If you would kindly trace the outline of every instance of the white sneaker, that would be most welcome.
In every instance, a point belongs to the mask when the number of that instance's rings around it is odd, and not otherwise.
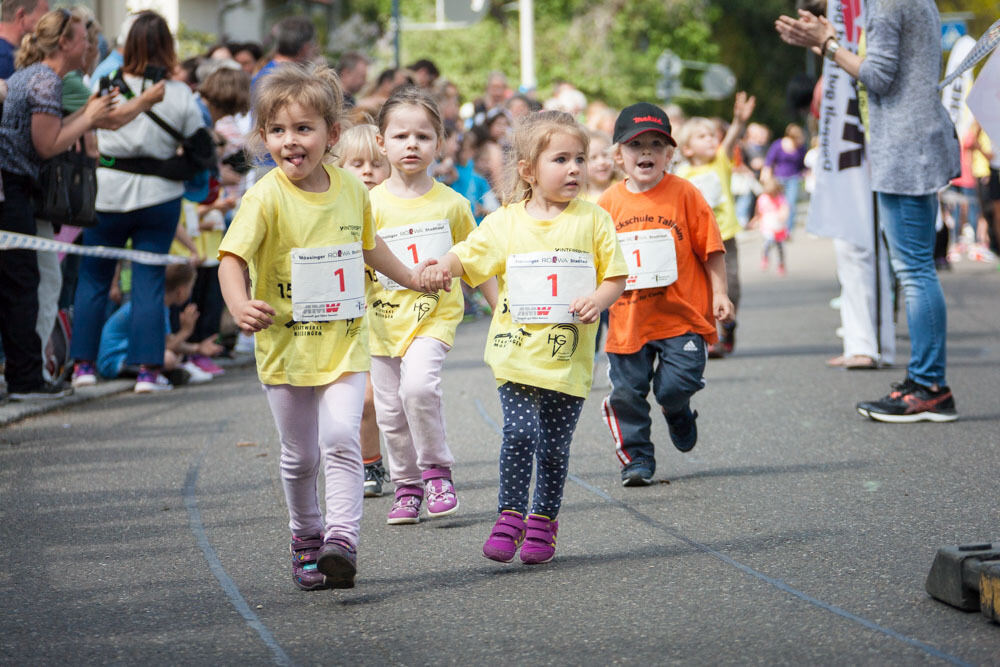
[[[189,384],[199,384],[211,381],[214,376],[210,373],[203,370],[190,360],[183,363],[182,368],[189,373]]]
[[[138,377],[134,388],[134,392],[139,394],[160,392],[172,390],[173,386],[166,377],[156,371],[141,371]]]
[[[234,347],[234,352],[238,353],[251,355],[254,354],[254,340],[253,335],[248,335],[241,332],[238,336],[236,344]]]

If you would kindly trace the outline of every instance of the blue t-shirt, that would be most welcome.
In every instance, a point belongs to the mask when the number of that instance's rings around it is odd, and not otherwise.
[[[1,37],[0,40],[0,79],[7,79],[15,72],[14,60],[17,47]]]
[[[459,177],[449,186],[468,200],[475,216],[476,211],[475,205],[484,206],[484,198],[491,190],[489,183],[482,175],[475,171],[473,162],[471,160],[463,166],[455,162],[455,170]],[[485,215],[475,217],[477,225],[481,222]]]

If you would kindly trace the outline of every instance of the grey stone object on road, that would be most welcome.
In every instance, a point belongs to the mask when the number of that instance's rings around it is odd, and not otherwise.
[[[1000,542],[982,544],[947,546],[939,549],[927,578],[925,586],[928,593],[934,598],[965,611],[980,611],[980,575],[985,566],[992,564],[1000,564]]]

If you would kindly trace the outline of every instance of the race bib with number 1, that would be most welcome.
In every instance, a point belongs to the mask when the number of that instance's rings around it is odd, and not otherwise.
[[[448,252],[453,244],[450,225],[447,219],[442,219],[404,226],[379,230],[378,234],[397,258],[406,266],[415,266],[425,259],[440,257]],[[389,290],[402,290],[406,288],[382,273],[377,272],[378,278],[383,287]]]
[[[569,310],[569,305],[577,298],[591,294],[596,289],[596,270],[590,253],[561,251],[551,252],[543,251],[509,255],[506,264],[506,276],[509,305],[513,321],[521,323],[572,323],[576,317]]]
[[[629,274],[626,280],[626,290],[632,290],[666,286],[676,282],[678,274],[675,245],[671,232],[665,228],[632,232],[618,233],[618,240],[629,269]]]
[[[366,308],[365,299],[364,264],[361,241],[349,244],[317,248],[292,248],[291,253],[292,317],[297,322],[325,321],[351,319],[363,316]]]

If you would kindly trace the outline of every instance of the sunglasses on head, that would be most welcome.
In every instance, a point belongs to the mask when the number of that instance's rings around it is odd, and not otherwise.
[[[60,8],[59,11],[62,17],[59,30],[58,29],[57,35],[61,37],[64,33],[69,23],[72,18],[72,12],[65,8]]]

